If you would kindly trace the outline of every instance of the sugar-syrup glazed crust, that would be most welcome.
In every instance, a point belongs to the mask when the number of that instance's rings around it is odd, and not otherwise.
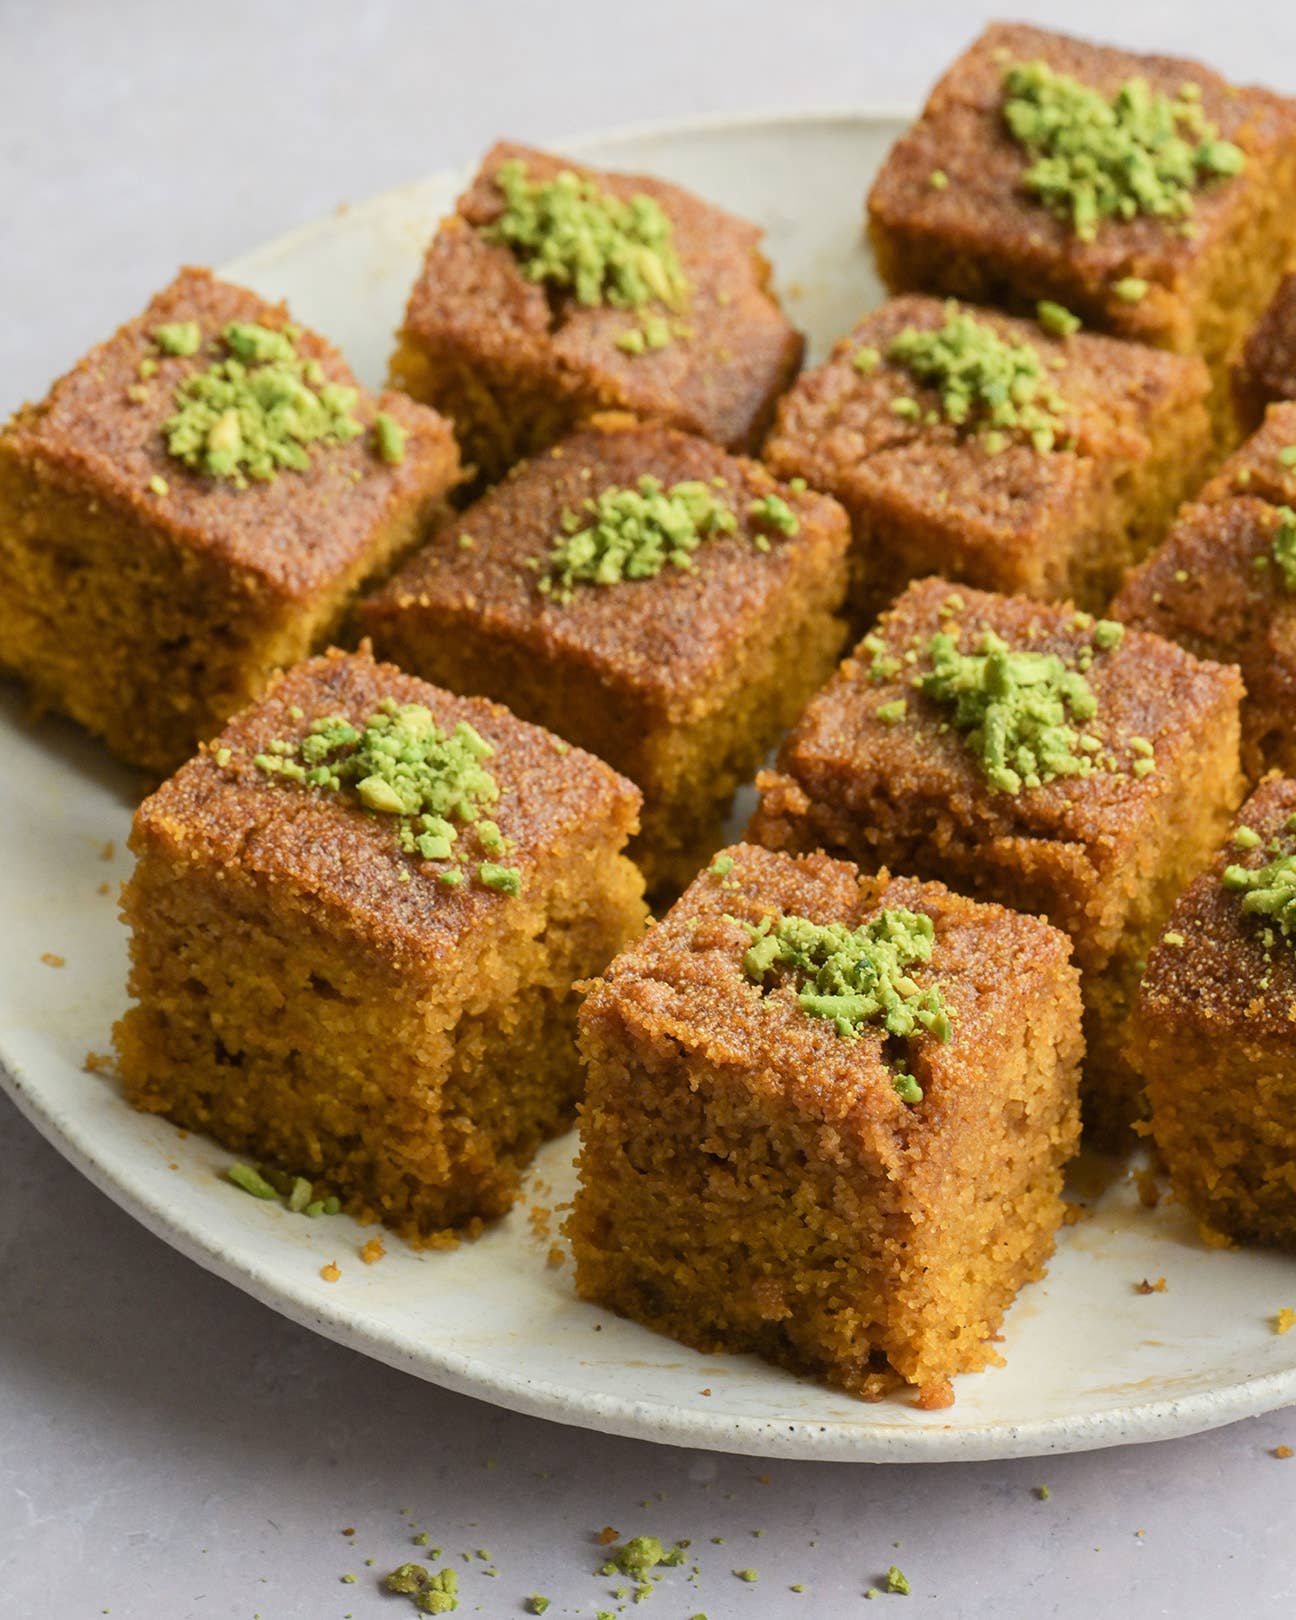
[[[678,187],[651,177],[594,170],[516,143],[500,142],[488,152],[474,181],[434,237],[410,297],[394,373],[420,392],[418,349],[433,352],[437,380],[446,387],[446,361],[474,365],[482,373],[477,386],[459,394],[462,381],[453,384],[466,453],[492,478],[520,455],[531,453],[597,409],[624,409],[692,431],[732,449],[754,449],[768,424],[776,397],[799,367],[805,342],[784,317],[769,287],[769,266],[759,251],[760,229]],[[595,180],[601,189],[624,201],[639,193],[656,201],[670,219],[676,251],[691,292],[680,318],[690,330],[656,351],[632,355],[617,348],[616,339],[639,324],[635,311],[605,305],[586,307],[527,278],[508,247],[481,234],[504,207],[493,176],[509,160],[522,160],[530,178],[547,181],[565,169]],[[509,392],[514,395],[513,415],[534,415],[535,422],[507,421]]]
[[[282,780],[253,763],[272,741],[298,742],[314,720],[339,715],[362,724],[385,700],[426,705],[445,731],[466,720],[496,749],[486,764],[500,786],[500,799],[488,812],[513,845],[507,860],[521,871],[523,885],[586,825],[634,830],[640,796],[633,785],[581,749],[556,748],[553,736],[512,716],[502,705],[445,693],[372,658],[364,648],[351,655],[333,650],[282,675],[256,707],[237,717],[214,742],[139,807],[131,842],[138,856],[153,850],[215,870],[226,869],[295,888],[324,928],[342,921],[375,952],[424,964],[447,959],[466,936],[486,927],[513,898],[470,881],[453,890],[436,882],[437,867],[400,852],[391,816],[374,815],[335,793]]]
[[[1241,496],[1186,505],[1163,545],[1131,575],[1111,605],[1115,618],[1176,641],[1198,657],[1237,664],[1245,684],[1243,704],[1243,764],[1253,780],[1271,766],[1296,770],[1296,729],[1290,718],[1296,710],[1296,600],[1270,555],[1281,516],[1272,504],[1250,496]]]
[[[799,571],[798,558],[812,547],[824,572],[839,567],[847,542],[846,517],[834,500],[807,490],[794,492],[754,461],[732,456],[698,437],[608,414],[512,472],[436,537],[360,609],[363,624],[381,642],[385,628],[405,614],[444,634],[458,623],[529,650],[546,663],[556,659],[648,701],[664,720],[687,721],[701,684],[722,674],[739,643],[776,605]],[[694,571],[668,566],[654,577],[608,587],[577,587],[566,601],[556,602],[536,588],[546,553],[562,529],[563,517],[606,489],[632,487],[647,472],[666,486],[684,480],[723,481],[715,490],[738,519],[734,533],[712,535],[694,555]],[[786,537],[757,523],[747,510],[754,499],[774,493],[787,503],[798,520],[798,534]]]
[[[891,1137],[895,1165],[959,1113],[958,1084],[967,1050],[992,1051],[1003,1037],[1004,990],[1017,974],[1052,971],[1071,960],[1071,941],[1040,918],[965,898],[936,883],[879,875],[863,877],[853,865],[817,852],[793,859],[750,844],[720,852],[735,863],[722,882],[705,876],[638,943],[619,956],[588,992],[592,1017],[613,1001],[647,1041],[677,1041],[685,1051],[707,1053],[710,1060],[747,1065],[802,1107],[840,1129],[869,1133],[883,1126]],[[931,917],[936,927],[932,961],[906,970],[921,989],[940,983],[956,1033],[948,1045],[921,1036],[907,1054],[924,1087],[924,1107],[912,1109],[897,1094],[881,1027],[864,1026],[854,1040],[841,1039],[830,1020],[810,1017],[798,1007],[792,985],[764,991],[744,976],[741,958],[751,939],[745,924],[790,914],[856,929],[886,908],[905,908]]]
[[[137,316],[55,383],[44,403],[22,408],[4,431],[13,453],[36,462],[44,476],[69,489],[87,489],[150,528],[162,527],[188,548],[288,599],[306,598],[365,556],[375,531],[414,496],[448,492],[459,479],[458,454],[449,422],[398,392],[374,396],[361,389],[353,412],[367,431],[346,443],[312,445],[308,467],[243,487],[190,470],[168,453],[162,425],[174,412],[175,387],[186,377],[210,365],[212,343],[229,321],[256,322],[278,330],[289,324],[288,311],[197,268],[187,268]],[[298,353],[321,364],[327,380],[356,388],[356,380],[337,349],[309,329],[299,329]],[[152,339],[164,324],[192,321],[201,327],[203,347],[191,356],[167,355]],[[402,462],[392,465],[375,452],[371,426],[381,410],[407,431]],[[156,363],[156,373],[142,384],[139,367],[142,360]],[[165,480],[165,496],[149,489],[153,478]],[[143,387],[145,395],[137,402],[126,391]]]
[[[1296,949],[1279,937],[1269,947],[1264,943],[1265,919],[1244,913],[1238,895],[1220,882],[1226,865],[1262,866],[1270,857],[1266,847],[1270,839],[1285,832],[1287,820],[1296,810],[1296,780],[1274,777],[1261,784],[1238,811],[1233,827],[1245,826],[1260,836],[1260,845],[1248,850],[1227,842],[1209,867],[1190,884],[1169,917],[1161,940],[1151,952],[1140,990],[1138,1017],[1144,1027],[1165,1017],[1186,1023],[1204,1036],[1290,1037],[1296,1018]]]
[[[1003,433],[1004,446],[991,454],[984,436],[928,413],[939,413],[939,395],[886,353],[904,329],[938,330],[947,318],[945,300],[907,294],[887,301],[836,344],[828,362],[806,373],[783,399],[763,454],[780,476],[800,475],[843,500],[856,525],[860,593],[876,610],[913,575],[935,570],[989,588],[1044,597],[1079,593],[1104,602],[1125,566],[1154,541],[1188,486],[1185,470],[1203,454],[1210,436],[1204,406],[1210,380],[1202,362],[1086,333],[1059,339],[1032,322],[968,305],[958,306],[1010,343],[1029,345],[1041,355],[1048,383],[1068,406],[1055,448],[1041,452],[1019,434]],[[916,400],[922,415],[913,421],[892,409],[897,396]],[[866,372],[853,363],[858,353],[875,349],[878,362]],[[1177,453],[1175,467],[1161,468],[1168,442]],[[1140,480],[1152,488],[1136,499]]]
[[[911,268],[927,253],[958,280],[960,266],[968,285],[946,285],[943,290],[986,299],[1052,297],[1114,333],[1182,350],[1194,347],[1195,301],[1211,289],[1200,287],[1202,262],[1227,253],[1237,237],[1250,235],[1257,197],[1278,175],[1289,175],[1296,147],[1296,110],[1292,102],[1262,88],[1238,89],[1198,62],[1166,56],[1133,54],[1026,25],[993,23],[935,86],[919,121],[898,141],[872,188],[869,205],[874,244],[890,285],[915,285],[902,277],[902,254]],[[1199,85],[1201,112],[1247,155],[1242,175],[1203,186],[1193,196],[1192,237],[1151,214],[1100,226],[1093,240],[1085,241],[1022,188],[1021,178],[1028,160],[1002,121],[1003,77],[1008,63],[1038,61],[1110,96],[1133,76],[1173,99],[1187,81]],[[1128,302],[1112,291],[1114,284],[1133,274],[1151,284],[1142,299]],[[946,187],[931,186],[934,169],[948,176]]]

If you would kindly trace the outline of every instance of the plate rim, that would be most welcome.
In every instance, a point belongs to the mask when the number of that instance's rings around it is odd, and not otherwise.
[[[498,1368],[474,1374],[475,1357],[412,1339],[398,1329],[366,1330],[363,1309],[319,1302],[301,1285],[268,1276],[256,1259],[248,1262],[228,1251],[224,1240],[175,1219],[164,1196],[152,1194],[96,1158],[92,1136],[53,1103],[0,1045],[0,1087],[39,1134],[94,1186],[156,1237],[197,1265],[301,1326],[424,1381],[523,1414],[603,1433],[662,1444],[764,1457],[864,1463],[994,1460],[1079,1451],[1186,1436],[1296,1403],[1296,1367],[1256,1373],[1228,1385],[1184,1396],[1134,1401],[1110,1411],[1016,1422],[985,1422],[964,1428],[887,1423],[879,1417],[885,1405],[860,1405],[859,1421],[739,1417],[590,1391],[575,1395],[570,1387]],[[680,139],[791,127],[895,125],[913,119],[913,109],[872,104],[867,107],[716,113],[630,123],[545,141],[546,147],[575,155],[655,139]],[[296,253],[338,225],[338,208],[236,254],[217,274],[239,276],[263,252]],[[347,219],[380,209],[392,199],[432,187],[458,188],[470,170],[466,165],[442,168],[345,205]]]

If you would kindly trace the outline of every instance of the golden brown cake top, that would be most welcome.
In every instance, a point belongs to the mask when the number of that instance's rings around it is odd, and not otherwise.
[[[1255,698],[1257,678],[1273,692],[1281,684],[1296,699],[1296,523],[1286,521],[1279,508],[1248,495],[1184,507],[1161,547],[1131,574],[1110,606],[1114,618],[1183,641],[1196,648],[1245,662],[1248,692]]]
[[[1159,812],[1166,795],[1181,791],[1205,731],[1237,706],[1242,689],[1237,669],[1196,659],[1170,640],[1075,613],[1070,607],[984,593],[931,577],[910,586],[809,707],[784,744],[779,765],[818,796],[830,780],[832,794],[850,804],[853,782],[866,782],[903,816],[909,800],[958,830],[959,843],[1004,840],[1039,841],[1055,845],[1062,859],[1109,874]],[[1068,671],[1082,674],[1092,696],[1092,713],[1075,706],[1064,711],[1064,722],[1076,735],[1063,752],[1094,761],[1088,774],[1057,774],[1013,791],[994,786],[973,732],[960,730],[953,702],[931,694],[919,684],[933,671],[932,638],[950,635],[959,654],[976,653],[990,631],[1013,653],[1056,656]]]
[[[445,963],[460,941],[479,930],[510,928],[509,908],[533,925],[546,906],[535,885],[559,878],[564,857],[604,845],[610,861],[637,824],[640,791],[597,759],[486,700],[457,697],[379,662],[364,649],[354,655],[331,651],[279,676],[265,698],[235,718],[212,744],[141,804],[135,817],[131,848],[208,872],[235,872],[297,894],[304,923],[339,922],[388,955],[420,964]],[[478,822],[456,820],[455,860],[402,851],[399,816],[365,808],[360,791],[312,786],[265,768],[266,757],[297,759],[314,723],[340,716],[359,727],[386,702],[423,705],[444,734],[466,722],[492,749],[482,762],[497,786],[498,797],[478,805],[480,817],[496,825],[501,840],[482,838]],[[517,873],[517,885],[480,870],[483,863]],[[446,873],[458,873],[457,887],[444,882]]]
[[[861,875],[854,866],[819,853],[794,857],[739,843],[721,852],[644,938],[617,958],[591,991],[587,1014],[622,1020],[633,1041],[676,1046],[701,1062],[741,1074],[753,1090],[815,1115],[845,1132],[871,1133],[879,1122],[893,1134],[899,1150],[928,1138],[962,1113],[975,1078],[1020,1041],[1022,986],[1069,975],[1070,941],[1042,920],[953,895],[942,884]],[[841,1034],[832,1019],[804,1011],[798,997],[805,980],[776,973],[756,983],[743,962],[760,925],[790,916],[854,931],[888,909],[922,914],[934,924],[929,961],[913,963],[907,971],[918,992],[938,990],[949,1019],[949,1039],[922,1030],[912,1038],[889,1037],[874,1021],[860,1024],[854,1037]],[[894,1080],[901,1063],[919,1084],[922,1099],[906,1103]]]
[[[1284,278],[1265,313],[1246,341],[1237,369],[1237,385],[1252,400],[1259,404],[1280,400],[1296,400],[1296,272]]]
[[[1228,458],[1201,491],[1199,499],[1205,501],[1225,500],[1240,495],[1248,495],[1279,505],[1296,506],[1296,402],[1283,402],[1269,405],[1259,429]]]
[[[554,374],[554,391],[593,386],[606,404],[668,419],[727,444],[745,443],[762,422],[772,394],[798,365],[803,345],[768,290],[769,269],[758,248],[760,229],[670,183],[650,177],[590,169],[549,153],[502,141],[488,152],[473,183],[435,236],[409,300],[405,328],[414,338],[488,357],[507,367],[541,368]],[[568,293],[529,279],[509,246],[482,235],[500,216],[505,200],[495,178],[504,163],[522,161],[530,178],[545,182],[565,170],[594,181],[601,190],[623,201],[639,195],[652,199],[669,219],[676,254],[689,289],[678,311],[654,303],[641,310],[606,303],[585,306]],[[667,321],[668,342],[634,354],[617,345],[644,328],[646,314]]]
[[[459,477],[458,454],[449,424],[435,412],[399,394],[374,396],[359,388],[351,412],[364,430],[346,442],[310,444],[305,469],[281,468],[271,480],[247,479],[245,484],[192,469],[170,452],[164,425],[177,413],[177,386],[228,356],[220,338],[228,322],[253,323],[280,331],[290,324],[287,310],[199,269],[186,268],[143,311],[56,382],[42,404],[22,409],[3,431],[21,455],[34,458],[49,477],[108,501],[150,527],[163,529],[195,552],[247,573],[285,597],[307,597],[361,560],[372,547],[377,530],[413,505],[447,493]],[[318,362],[325,382],[358,388],[341,353],[312,331],[301,330],[294,347],[304,360]],[[398,463],[384,458],[374,426],[381,411],[405,434]],[[200,344],[192,353],[171,353],[157,341],[158,329],[191,327],[198,327],[180,347]]]
[[[1190,1022],[1217,1037],[1230,1033],[1277,1037],[1289,1043],[1296,1018],[1296,934],[1283,933],[1283,912],[1247,908],[1256,903],[1249,888],[1238,883],[1236,869],[1256,874],[1296,850],[1296,781],[1273,776],[1262,783],[1237,813],[1230,842],[1220,851],[1210,869],[1194,880],[1177,902],[1158,943],[1151,953],[1139,993],[1139,1016]],[[1261,885],[1260,907],[1272,903]]]
[[[1296,141],[1296,107],[1265,89],[1237,89],[1211,70],[1191,60],[1126,52],[1027,25],[992,24],[933,88],[920,119],[898,140],[873,186],[868,205],[877,223],[937,241],[953,256],[963,253],[1009,266],[1018,281],[1039,271],[1042,290],[1065,276],[1124,334],[1156,333],[1174,324],[1196,261],[1229,241],[1254,206],[1254,188],[1265,185],[1274,157]],[[1183,233],[1182,220],[1141,213],[1128,220],[1105,220],[1087,241],[1024,188],[1023,177],[1031,159],[1010,133],[1004,118],[1004,77],[1012,64],[1041,62],[1110,98],[1131,78],[1143,78],[1152,90],[1176,99],[1185,83],[1195,85],[1201,113],[1246,157],[1240,176],[1213,179],[1193,192],[1192,235]],[[1112,289],[1133,275],[1152,284],[1139,300],[1124,299]]]
[[[765,622],[776,623],[780,598],[810,559],[829,567],[843,557],[850,540],[847,519],[835,500],[778,482],[757,462],[732,456],[707,441],[665,428],[608,416],[512,470],[506,478],[443,530],[364,606],[365,621],[377,634],[384,620],[405,612],[426,614],[430,634],[453,633],[453,624],[465,622],[533,649],[542,658],[562,657],[607,682],[683,705],[695,700],[700,683],[723,673],[734,647]],[[701,483],[733,530],[705,534],[682,567],[668,561],[651,577],[622,577],[609,584],[576,581],[565,589],[550,573],[551,553],[573,527],[587,531],[599,518],[587,506],[607,490],[636,490],[644,477],[655,479],[665,493],[679,483]],[[782,522],[761,515],[770,509]]]
[[[1055,524],[1074,525],[1076,513],[1091,496],[1097,471],[1142,461],[1151,453],[1150,423],[1173,406],[1185,409],[1205,398],[1210,383],[1202,362],[1087,333],[1058,338],[1035,323],[963,303],[907,294],[885,302],[836,344],[828,362],[806,373],[783,399],[764,452],[776,469],[795,467],[848,502],[877,503],[960,533],[960,544],[1032,550]],[[908,328],[925,334],[943,329],[952,315],[1039,356],[1044,387],[1061,400],[1052,448],[1039,449],[1024,431],[989,429],[975,417],[963,423],[946,419],[939,388],[921,380],[891,348]]]

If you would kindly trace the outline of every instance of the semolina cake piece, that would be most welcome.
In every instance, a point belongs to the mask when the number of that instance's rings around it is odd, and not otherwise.
[[[639,793],[605,765],[485,701],[452,697],[361,652],[333,653],[297,666],[138,808],[131,839],[137,865],[124,891],[123,916],[131,930],[130,1007],[115,1029],[119,1072],[129,1101],[280,1171],[319,1180],[360,1218],[380,1218],[416,1245],[504,1212],[516,1194],[520,1172],[540,1143],[569,1124],[582,1081],[574,1043],[575,981],[598,971],[643,928],[642,878],[620,851],[635,825]]]
[[[235,711],[259,695],[272,671],[297,661],[333,637],[361,586],[380,577],[419,541],[460,476],[457,449],[447,421],[397,394],[375,397],[360,389],[340,354],[322,338],[292,325],[286,310],[198,269],[186,269],[144,310],[57,382],[41,405],[22,407],[0,432],[0,668],[23,677],[38,704],[64,712],[101,737],[119,758],[161,774],[176,768]]]
[[[607,415],[512,472],[435,538],[360,610],[377,650],[411,672],[456,691],[485,694],[603,758],[638,784],[644,795],[641,835],[630,848],[654,891],[683,888],[718,843],[732,799],[835,666],[846,631],[836,613],[843,597],[849,532],[845,515],[832,499],[776,482],[761,466],[674,430]]]
[[[579,1183],[568,1225],[580,1294],[702,1350],[750,1351],[868,1399],[904,1384],[918,1387],[918,1405],[950,1405],[950,1375],[999,1363],[993,1340],[1019,1287],[1041,1276],[1063,1214],[1062,1171],[1078,1139],[1077,1073],[1083,1047],[1078,979],[1066,937],[1041,920],[958,897],[939,884],[870,876],[820,853],[795,858],[741,844],[724,851],[659,922],[592,985],[579,1019],[588,1083],[580,1114]]]
[[[1175,1193],[1201,1221],[1206,1234],[1296,1249],[1296,1054],[1291,1037],[1296,1014],[1296,781],[1271,777],[1242,805],[1226,845],[1177,902],[1159,942],[1151,953],[1131,1024],[1130,1057],[1146,1081],[1152,1135],[1169,1171]]]
[[[804,343],[778,307],[757,227],[669,183],[651,178],[596,170],[504,141],[490,149],[471,185],[436,232],[412,292],[391,367],[393,384],[451,416],[466,460],[489,483],[522,457],[536,454],[600,409],[622,409],[702,435],[732,450],[755,450],[770,420],[775,399],[799,369]]]
[[[1268,406],[1276,402],[1296,400],[1296,272],[1290,272],[1284,277],[1268,307],[1248,337],[1232,370],[1234,404],[1241,430],[1251,432],[1260,426]]]
[[[1296,185],[1296,103],[1261,88],[1237,88],[1198,63],[1164,56],[1141,56],[1026,25],[993,23],[935,86],[919,119],[896,143],[872,186],[868,201],[869,231],[882,278],[892,291],[922,290],[1029,310],[1041,298],[1057,301],[1099,330],[1205,359],[1214,380],[1212,411],[1221,452],[1236,440],[1227,364],[1274,294],[1296,243],[1296,215],[1287,203]]]
[[[1197,656],[1238,665],[1245,685],[1242,713],[1243,767],[1253,781],[1272,768],[1296,773],[1296,726],[1292,718],[1296,701],[1296,402],[1273,404],[1260,430],[1229,458],[1193,503],[1184,507],[1161,548],[1131,573],[1110,607],[1115,618],[1175,640]]]
[[[1124,1028],[1147,952],[1180,890],[1207,862],[1241,796],[1238,708],[1242,689],[1236,669],[1198,660],[1172,642],[1059,606],[962,590],[936,577],[913,585],[855,650],[786,738],[775,769],[757,777],[760,801],[747,836],[770,847],[794,851],[821,848],[870,869],[903,870],[1028,913],[1041,913],[1071,936],[1083,981],[1086,1051],[1083,1097],[1086,1127],[1100,1144],[1117,1146],[1140,1111],[1140,1088],[1123,1055]]]
[[[864,318],[821,366],[806,373],[783,399],[763,455],[779,476],[799,475],[839,499],[850,514],[853,536],[851,608],[859,631],[913,578],[935,572],[984,588],[1045,599],[1071,598],[1092,609],[1104,606],[1127,566],[1160,540],[1180,501],[1196,488],[1211,436],[1204,402],[1209,380],[1200,361],[1071,331],[1064,311],[1043,309],[1043,324],[931,298],[908,296],[891,300]]]

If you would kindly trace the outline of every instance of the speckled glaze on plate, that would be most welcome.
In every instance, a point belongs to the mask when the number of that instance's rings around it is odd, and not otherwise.
[[[24,724],[20,694],[0,687],[0,722],[6,753],[0,967],[0,1079],[24,1113],[91,1180],[169,1244],[272,1307],[334,1339],[428,1380],[529,1414],[651,1440],[755,1454],[860,1461],[925,1461],[1043,1454],[1183,1435],[1296,1401],[1296,1336],[1273,1333],[1274,1312],[1296,1303],[1296,1261],[1273,1254],[1208,1251],[1175,1204],[1142,1209],[1125,1166],[1084,1166],[1075,1190],[1091,1204],[1086,1218],[1065,1230],[1047,1278],[1025,1290],[1004,1326],[1005,1367],[956,1380],[957,1404],[928,1414],[897,1401],[868,1406],[741,1356],[702,1356],[574,1299],[569,1267],[545,1264],[556,1235],[533,1230],[530,1205],[554,1207],[571,1196],[574,1136],[553,1143],[540,1155],[525,1202],[477,1242],[448,1253],[414,1254],[393,1238],[382,1263],[366,1267],[357,1254],[368,1233],[344,1218],[309,1220],[243,1195],[220,1176],[229,1154],[124,1106],[110,1080],[84,1070],[87,1052],[107,1052],[110,1025],[124,1003],[125,943],[114,900],[129,863],[124,844],[139,783],[68,726]],[[818,354],[881,294],[860,234],[863,192],[902,121],[897,115],[848,115],[708,122],[559,143],[588,160],[662,174],[763,223],[783,297]],[[222,272],[292,306],[342,347],[365,382],[378,383],[423,245],[465,177],[446,173],[354,206],[248,254]],[[1137,1283],[1165,1276],[1166,1291],[1139,1294]],[[319,1273],[329,1260],[342,1271],[331,1285]],[[41,962],[43,952],[65,958],[62,970]]]

